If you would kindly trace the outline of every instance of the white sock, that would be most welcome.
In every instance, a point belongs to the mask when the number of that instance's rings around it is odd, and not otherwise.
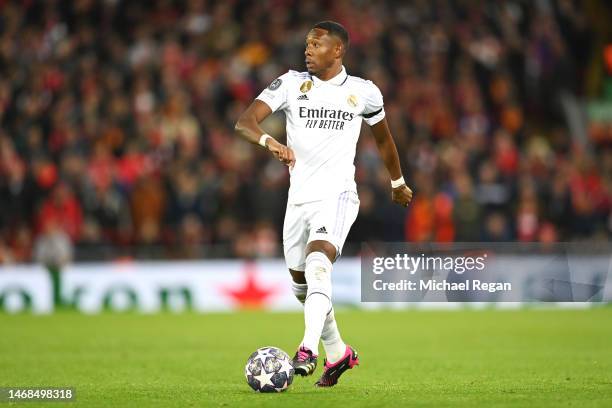
[[[307,295],[307,291],[308,285],[304,283],[305,284],[297,283],[293,281],[292,282],[292,290],[294,294],[298,301],[302,304],[304,304]]]
[[[318,252],[313,252],[306,257],[306,268],[305,275],[308,287],[307,295],[304,306],[305,330],[302,346],[311,350],[313,354],[318,355],[318,346],[321,336],[327,315],[331,308],[331,276],[332,264],[325,254]]]
[[[343,342],[339,332],[335,318],[334,310],[332,309],[325,320],[325,322],[321,336],[327,359],[329,363],[334,363],[338,361],[343,357],[346,350],[346,344]]]
[[[318,345],[324,325],[326,311],[329,311],[330,303],[328,298],[320,293],[316,293],[308,297],[305,303],[304,313],[305,321],[305,331],[302,346],[311,350],[313,354],[318,355]]]
[[[340,360],[343,356],[346,350],[346,344],[343,342],[338,329],[333,308],[327,315],[321,335],[321,339],[324,347],[327,359],[330,363],[334,363]],[[307,293],[307,284],[303,284],[292,282],[292,287],[294,294],[300,303],[304,304]]]

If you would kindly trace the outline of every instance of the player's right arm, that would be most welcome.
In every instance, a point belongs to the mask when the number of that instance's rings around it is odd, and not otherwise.
[[[256,99],[251,104],[243,113],[239,118],[235,126],[235,132],[248,141],[254,144],[259,144],[267,148],[277,159],[291,168],[293,168],[295,161],[295,156],[293,150],[287,146],[279,142],[264,132],[259,125],[264,120],[273,112],[268,104],[260,100]]]

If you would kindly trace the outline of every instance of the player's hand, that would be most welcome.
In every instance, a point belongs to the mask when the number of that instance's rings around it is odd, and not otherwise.
[[[266,146],[271,153],[281,162],[285,164],[290,168],[294,167],[296,159],[293,150],[287,146],[286,146],[271,138],[268,138],[266,142]]]
[[[405,184],[404,184],[396,188],[392,189],[392,200],[396,203],[405,207],[411,202],[413,194],[412,190]]]

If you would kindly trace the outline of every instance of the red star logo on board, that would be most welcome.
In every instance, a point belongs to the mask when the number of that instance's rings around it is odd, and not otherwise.
[[[244,270],[244,278],[241,286],[226,287],[221,289],[224,294],[232,299],[235,304],[242,309],[259,309],[266,305],[267,301],[279,291],[279,289],[275,287],[269,287],[267,288],[260,286],[256,278],[256,269],[254,263],[248,262]]]

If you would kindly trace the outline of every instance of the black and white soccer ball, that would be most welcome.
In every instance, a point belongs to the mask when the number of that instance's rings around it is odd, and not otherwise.
[[[262,347],[250,355],[245,367],[245,375],[247,382],[252,389],[258,392],[281,392],[287,389],[293,381],[294,375],[294,370],[291,359],[287,353],[276,347]]]

